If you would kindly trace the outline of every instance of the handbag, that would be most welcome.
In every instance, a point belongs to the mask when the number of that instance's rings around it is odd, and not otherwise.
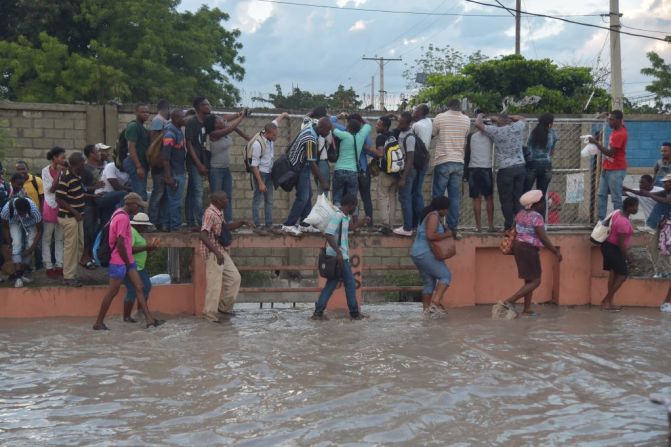
[[[320,251],[318,259],[318,269],[320,276],[328,280],[337,280],[341,278],[342,273],[338,263],[337,256],[327,255],[325,246]],[[339,226],[338,248],[340,247],[342,236],[342,219]]]
[[[335,163],[338,161],[339,155],[339,139],[332,135],[332,139],[330,144],[325,140],[326,152],[328,162]]]
[[[611,232],[612,222],[617,211],[613,211],[602,221],[597,222],[590,236],[590,241],[596,245],[600,245],[607,240]]]
[[[450,258],[456,255],[456,242],[452,237],[444,239],[437,241],[429,241],[429,245],[431,250],[435,257],[439,260],[445,260]]]
[[[505,232],[504,237],[499,246],[501,252],[505,255],[513,255],[513,243],[515,239],[516,235],[516,231],[515,226],[509,230]]]
[[[357,135],[353,134],[354,146],[354,156],[357,172],[357,177],[359,186],[364,182],[368,181],[368,173],[364,171],[361,171],[360,164],[360,158],[358,154],[358,150],[356,140],[356,136]]]

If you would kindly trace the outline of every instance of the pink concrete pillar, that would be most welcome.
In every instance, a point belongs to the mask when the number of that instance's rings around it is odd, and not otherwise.
[[[192,274],[194,311],[195,315],[200,315],[204,307],[206,288],[205,265],[205,260],[196,246],[192,260]]]
[[[349,239],[349,257],[356,283],[356,300],[360,307],[363,303],[361,288],[363,283],[363,246],[353,237]],[[329,310],[348,311],[344,285],[340,283],[329,301],[327,308]],[[323,287],[326,281],[320,277],[319,286]],[[316,295],[315,300],[318,299]]]

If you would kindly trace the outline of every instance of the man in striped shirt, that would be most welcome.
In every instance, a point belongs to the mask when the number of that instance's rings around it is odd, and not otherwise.
[[[448,110],[436,116],[433,121],[433,135],[436,139],[432,193],[433,198],[444,195],[447,188],[450,205],[447,220],[448,226],[456,238],[459,219],[461,193],[460,189],[463,177],[465,148],[467,136],[470,129],[470,119],[461,112],[461,102],[457,99],[453,99],[448,102]]]
[[[58,222],[63,229],[64,247],[63,276],[65,285],[75,287],[81,287],[81,283],[77,277],[77,268],[83,252],[84,244],[84,234],[83,221],[85,205],[85,194],[81,179],[81,175],[84,168],[85,158],[81,152],[75,152],[69,156],[69,168],[60,177],[56,192],[56,199],[59,207]]]

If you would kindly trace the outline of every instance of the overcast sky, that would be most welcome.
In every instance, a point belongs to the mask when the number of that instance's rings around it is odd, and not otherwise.
[[[224,26],[240,29],[246,73],[244,81],[239,84],[245,105],[252,105],[249,98],[274,91],[274,85],[280,83],[286,93],[294,85],[313,92],[332,93],[340,83],[352,87],[369,102],[371,77],[375,75],[376,91],[380,88],[376,62],[360,60],[362,56],[402,57],[403,62],[390,62],[385,68],[385,88],[392,100],[407,92],[402,74],[406,63],[411,64],[429,43],[439,46],[449,45],[467,54],[479,50],[491,57],[514,53],[514,17],[456,17],[379,13],[274,4],[253,0],[210,0],[207,5],[220,8],[230,14],[231,20]],[[607,31],[539,18],[524,17],[522,23],[522,54],[528,58],[550,58],[559,64],[594,66],[600,55],[601,65],[610,65]],[[505,11],[456,0],[431,0],[420,2],[409,2],[382,0],[294,0],[298,2],[343,7],[431,12],[504,15]],[[622,63],[625,96],[645,96],[646,77],[640,74],[640,69],[649,65],[645,53],[654,50],[671,62],[671,45],[663,42],[622,35]],[[671,0],[621,0],[622,25],[671,33]],[[608,0],[523,0],[523,10],[553,15],[572,14],[599,14],[608,12]],[[605,17],[576,17],[572,20],[607,26]],[[204,0],[183,0],[181,9],[196,10]],[[627,31],[663,37],[665,34],[622,28]],[[514,7],[515,0],[500,0],[504,5]]]

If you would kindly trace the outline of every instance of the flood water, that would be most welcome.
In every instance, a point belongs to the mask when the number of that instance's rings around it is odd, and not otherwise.
[[[536,446],[663,446],[667,428],[665,409],[649,403],[650,394],[671,394],[671,317],[653,309],[630,309],[614,315],[594,309],[542,307],[540,318],[492,322],[489,307],[457,309],[441,320],[422,317],[417,304],[390,304],[365,307],[371,318],[357,323],[342,318],[320,323],[309,321],[310,309],[262,309],[248,306],[229,322],[219,326],[193,317],[174,318],[160,328],[149,330],[110,317],[108,333],[90,331],[91,319],[0,320],[0,446],[64,445],[287,446],[375,445]]]

